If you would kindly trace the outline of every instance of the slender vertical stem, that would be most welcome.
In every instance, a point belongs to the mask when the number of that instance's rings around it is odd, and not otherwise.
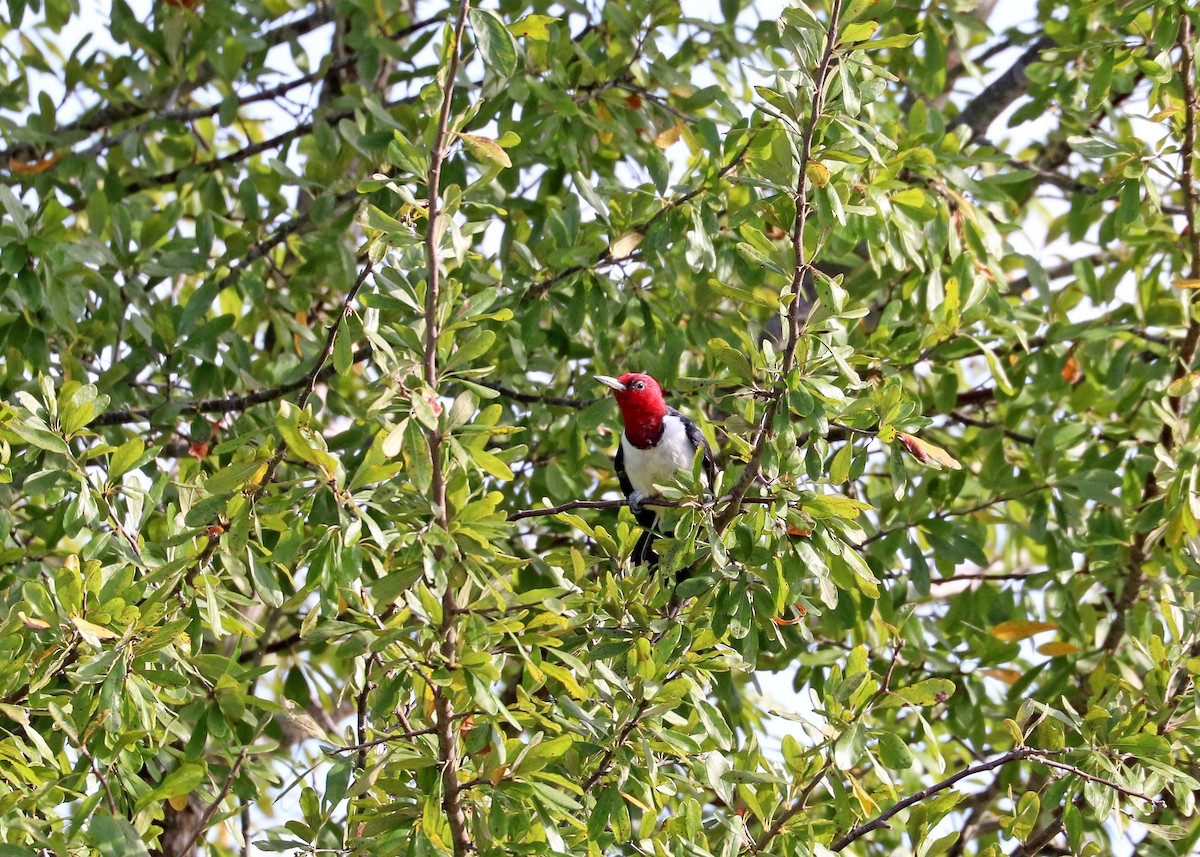
[[[805,248],[808,220],[811,210],[807,172],[812,159],[813,145],[817,124],[823,111],[826,89],[833,63],[842,9],[842,0],[832,0],[823,54],[814,73],[814,88],[810,115],[802,136],[800,157],[795,195],[796,211],[792,237],[795,262],[791,286],[791,301],[788,311],[787,337],[782,356],[780,377],[785,379],[795,363],[795,354],[801,333],[800,300],[805,277],[811,266]],[[780,405],[781,395],[775,395],[767,405],[756,433],[756,439],[750,458],[741,476],[730,492],[730,501],[714,522],[714,528],[722,533],[739,514],[743,500],[759,473],[766,447],[773,435],[774,418]]]
[[[445,216],[441,210],[440,191],[442,167],[446,156],[454,87],[460,61],[461,44],[469,8],[469,0],[462,0],[454,25],[452,47],[445,71],[443,97],[432,147],[428,177],[428,216],[425,240],[427,263],[427,283],[424,308],[424,380],[430,391],[436,391],[440,379],[437,356],[440,332],[439,309],[440,285],[440,239],[445,230],[439,228],[438,220]],[[466,857],[473,849],[469,834],[458,775],[460,756],[459,739],[448,689],[430,683],[434,699],[435,721],[441,767],[442,805],[449,827],[455,857]],[[443,437],[440,431],[431,429],[426,432],[432,460],[431,494],[439,525],[448,532],[450,527],[446,497],[446,483],[442,460]],[[447,573],[442,602],[442,617],[439,629],[441,655],[447,669],[454,670],[457,659],[456,595],[451,576]],[[445,551],[438,549],[438,560],[445,560]]]

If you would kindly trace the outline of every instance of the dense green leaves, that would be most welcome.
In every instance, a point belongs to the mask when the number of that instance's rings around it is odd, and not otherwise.
[[[169,1],[146,14],[118,1],[105,22],[60,0],[10,0],[0,118],[0,349],[0,854],[366,854],[1018,854],[1048,843],[1081,854],[1184,854],[1197,838],[1195,584],[1200,513],[1198,374],[1195,11],[1184,4],[1077,3],[1032,9],[1018,30],[1007,8],[846,0],[766,10],[733,0],[705,12],[668,2],[398,6],[343,1],[310,7]],[[651,371],[717,448],[721,476],[701,487],[699,465],[664,491],[669,526],[658,573],[628,563],[639,528],[616,498],[617,409],[591,375]],[[104,27],[113,48],[72,43],[73,32]]]

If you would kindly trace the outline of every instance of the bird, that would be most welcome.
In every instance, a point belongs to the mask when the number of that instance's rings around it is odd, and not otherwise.
[[[594,375],[597,381],[614,390],[625,427],[613,461],[621,488],[637,521],[643,530],[631,557],[635,565],[645,564],[651,569],[657,568],[658,556],[653,547],[654,538],[671,535],[660,530],[661,510],[643,508],[643,501],[660,494],[654,483],[669,483],[680,469],[691,470],[697,450],[701,451],[703,473],[709,485],[715,484],[716,469],[711,447],[698,426],[687,417],[666,403],[662,386],[647,373],[627,373],[617,377]]]

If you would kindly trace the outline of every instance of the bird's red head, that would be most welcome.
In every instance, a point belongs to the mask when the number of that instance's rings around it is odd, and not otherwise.
[[[597,380],[615,391],[615,397],[620,408],[630,442],[640,447],[653,445],[662,433],[662,419],[668,412],[662,388],[652,376],[642,373],[627,373],[617,378],[606,376],[595,376]]]

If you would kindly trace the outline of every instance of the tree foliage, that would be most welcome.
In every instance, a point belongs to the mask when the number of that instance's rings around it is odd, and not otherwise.
[[[1199,838],[1197,560],[1200,234],[1197,230],[1195,8],[1185,2],[1041,2],[1026,27],[992,31],[989,3],[829,0],[785,8],[776,20],[743,0],[725,0],[704,15],[668,0],[395,4],[170,0],[147,11],[113,0],[103,39],[70,35],[96,25],[70,0],[10,0],[0,95],[0,277],[0,855],[332,854],[979,855],[1187,853]],[[722,473],[707,499],[687,473],[663,496],[676,529],[657,575],[627,563],[638,533],[610,468],[620,419],[591,374],[650,371],[718,448]]]

